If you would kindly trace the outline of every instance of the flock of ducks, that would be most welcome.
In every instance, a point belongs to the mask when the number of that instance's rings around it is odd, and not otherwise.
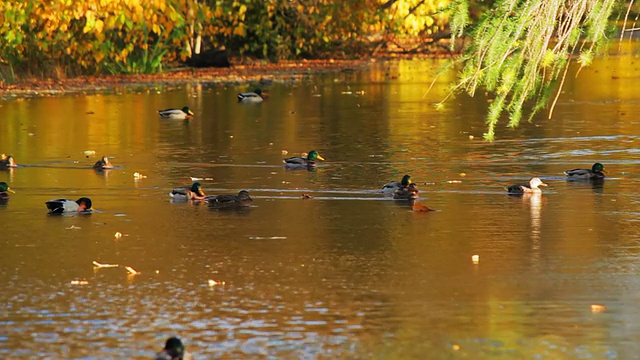
[[[178,187],[173,189],[169,194],[174,201],[201,201],[216,209],[243,208],[251,206],[253,200],[247,190],[241,190],[236,194],[207,195],[204,191],[200,182],[196,181],[189,186]],[[389,182],[382,186],[382,193],[391,196],[397,200],[416,200],[419,196],[419,191],[415,183],[411,182],[411,175],[403,175],[402,180]],[[92,210],[92,200],[87,197],[82,197],[77,200],[62,198],[50,200],[45,203],[49,213],[54,214],[88,212]],[[568,170],[564,172],[568,180],[599,181],[605,178],[604,165],[598,162],[592,165],[591,169],[579,168]],[[294,156],[283,159],[286,169],[306,169],[310,171],[316,169],[316,160],[326,160],[315,150],[310,150],[306,156]],[[508,195],[519,195],[541,193],[541,186],[548,186],[538,177],[533,177],[526,183],[515,184],[507,187]],[[0,159],[0,169],[14,168],[18,166],[13,156],[1,154]],[[91,167],[97,171],[103,171],[114,168],[108,157],[104,156]],[[10,197],[9,193],[15,193],[6,182],[0,182],[0,203],[6,203]]]

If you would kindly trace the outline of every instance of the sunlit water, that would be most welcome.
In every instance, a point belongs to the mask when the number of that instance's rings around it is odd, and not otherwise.
[[[0,152],[13,154],[22,167],[0,173],[16,192],[6,206],[0,206],[1,234],[0,357],[16,359],[150,358],[170,335],[179,335],[197,358],[386,359],[631,359],[639,354],[640,320],[636,305],[640,299],[639,259],[640,205],[638,166],[640,119],[640,73],[631,56],[609,58],[569,80],[550,121],[543,115],[513,130],[500,126],[495,143],[482,142],[487,99],[458,96],[439,111],[432,105],[444,97],[454,73],[442,75],[428,94],[440,61],[404,61],[375,65],[363,72],[336,72],[269,86],[270,98],[259,106],[236,104],[235,94],[256,86],[190,85],[175,89],[160,87],[124,89],[116,93],[17,99],[0,102]],[[199,177],[207,194],[251,192],[254,206],[242,211],[215,211],[202,204],[170,202],[171,188],[189,184]],[[427,213],[413,212],[408,204],[386,198],[378,192],[383,183],[400,178],[409,172],[421,190],[419,202],[439,211]],[[96,212],[87,216],[47,216],[44,202],[53,198],[90,196]],[[596,161],[604,162],[609,178],[602,184],[564,181],[562,170],[589,166]],[[326,160],[314,171],[287,171],[282,165],[282,158],[317,149]],[[510,198],[503,187],[539,175],[548,185],[541,197]],[[189,105],[197,116],[188,122],[160,120],[154,110]],[[90,167],[101,155],[108,155],[118,168],[100,173]],[[94,269],[92,261],[121,267]],[[125,265],[140,272],[131,276]],[[134,179],[136,171],[147,178]]]

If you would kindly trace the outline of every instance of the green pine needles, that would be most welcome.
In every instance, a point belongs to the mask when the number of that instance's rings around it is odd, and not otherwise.
[[[551,103],[549,110],[549,118],[566,77],[571,58],[577,60],[581,66],[587,66],[606,42],[610,24],[610,19],[616,0],[498,0],[491,10],[487,11],[474,27],[470,35],[473,40],[460,59],[462,66],[455,91],[463,90],[472,96],[481,89],[494,95],[486,119],[488,128],[484,136],[489,141],[494,139],[496,126],[503,115],[508,114],[508,126],[516,127],[522,119],[525,106],[529,109],[528,120]],[[462,0],[453,9],[451,24],[453,37],[461,37],[468,20],[466,1]]]

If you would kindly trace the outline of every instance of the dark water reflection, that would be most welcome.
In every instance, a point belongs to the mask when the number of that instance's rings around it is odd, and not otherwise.
[[[637,68],[609,58],[569,83],[550,122],[542,117],[517,129],[500,128],[495,143],[481,142],[486,100],[460,97],[438,111],[432,105],[443,97],[453,74],[439,78],[432,92],[425,94],[440,63],[436,61],[409,61],[374,65],[370,72],[326,74],[295,84],[273,84],[270,99],[257,107],[237,105],[234,95],[245,87],[189,86],[174,90],[152,88],[113,94],[81,95],[6,101],[0,108],[0,152],[13,154],[22,167],[0,174],[17,192],[0,210],[3,225],[0,280],[0,355],[13,358],[148,358],[170,335],[179,334],[198,358],[369,358],[392,359],[510,358],[595,359],[634,358],[638,352],[640,281],[637,277],[640,201],[636,171],[640,124],[632,115],[640,112],[640,87]],[[255,205],[243,211],[213,211],[200,204],[170,202],[171,189],[198,177],[209,195],[249,189]],[[384,183],[410,172],[421,189],[421,202],[440,211],[421,214],[376,192]],[[92,197],[96,212],[89,216],[47,216],[44,201],[57,197]],[[602,184],[564,181],[562,170],[587,166],[601,160],[611,176]],[[327,159],[314,171],[288,171],[282,167],[282,158],[314,149]],[[550,185],[541,197],[507,197],[504,187],[537,175]],[[154,110],[188,104],[197,115],[191,122],[158,120]],[[111,156],[116,169],[96,173],[90,167],[102,154]],[[92,262],[122,265],[118,268],[92,268]],[[122,267],[131,266],[141,273],[132,276]],[[96,156],[84,156],[85,150],[96,150]],[[148,176],[135,181],[135,171]],[[209,279],[225,283],[210,287]]]

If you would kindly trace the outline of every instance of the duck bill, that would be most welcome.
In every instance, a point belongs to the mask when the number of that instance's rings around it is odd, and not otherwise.
[[[188,115],[193,116],[194,116],[194,115],[193,111],[189,110],[188,113]]]
[[[325,160],[322,156],[318,155],[316,158],[323,161]]]
[[[542,183],[542,182],[538,185],[541,186],[546,186],[544,187],[549,186],[545,183]]]
[[[203,190],[199,190],[198,189],[197,194],[204,197],[205,196],[206,196]]]
[[[7,188],[7,191],[11,193],[15,193],[15,191],[11,190],[13,189]]]

